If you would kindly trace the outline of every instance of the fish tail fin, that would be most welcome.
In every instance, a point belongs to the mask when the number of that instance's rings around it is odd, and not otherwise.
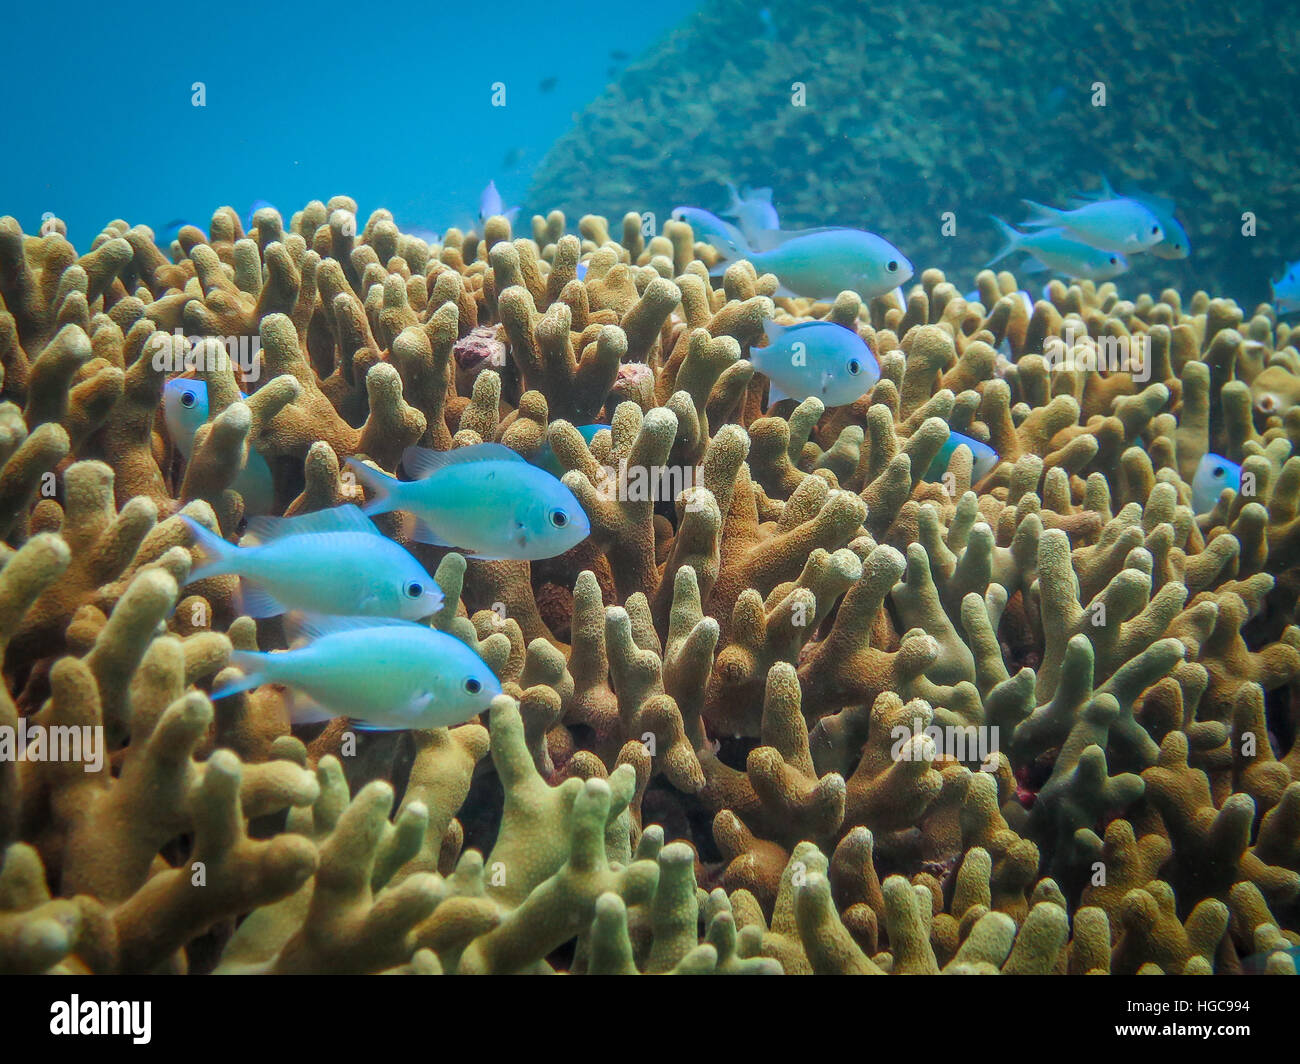
[[[393,501],[393,486],[401,482],[365,464],[355,458],[347,458],[346,464],[356,477],[358,481],[372,496],[371,500],[363,507],[362,512],[368,516],[390,512],[398,508]]]
[[[1023,235],[1007,223],[996,216],[990,216],[991,220],[996,224],[1005,241],[1004,246],[989,260],[985,263],[983,268],[988,268],[1017,251]]]
[[[186,514],[180,514],[182,519],[190,530],[197,544],[207,556],[205,563],[192,570],[189,575],[188,582],[193,583],[213,576],[226,575],[235,571],[234,560],[238,553],[239,549]]]
[[[1030,217],[1020,224],[1030,226],[1050,226],[1059,224],[1060,217],[1062,212],[1058,210],[1030,200],[1021,200],[1031,212]]]
[[[729,202],[727,208],[721,212],[725,216],[735,216],[739,210],[743,205],[743,200],[736,186],[732,182],[727,182],[725,186],[727,190],[729,198]]]
[[[243,671],[243,676],[224,685],[211,693],[210,698],[214,701],[258,687],[268,680],[266,664],[271,655],[264,653],[236,649],[231,652],[229,664]]]

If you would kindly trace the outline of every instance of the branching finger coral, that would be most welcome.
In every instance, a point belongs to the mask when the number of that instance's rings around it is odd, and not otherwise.
[[[1299,560],[1300,355],[1274,310],[1166,291],[1125,301],[1112,284],[1053,282],[1030,304],[1011,273],[980,272],[969,295],[931,268],[897,298],[794,299],[743,260],[712,276],[718,254],[681,221],[647,237],[640,221],[540,216],[522,238],[503,216],[429,244],[341,196],[284,217],[263,207],[249,229],[227,208],[162,251],[147,228],[116,223],[81,257],[56,226],[37,239],[0,219],[0,643],[0,971],[13,972],[840,974],[1293,973],[1300,892]],[[436,578],[444,603],[426,623],[475,651],[502,689],[485,713],[445,729],[375,732],[346,719],[302,723],[289,690],[272,682],[226,694],[242,652],[287,650],[299,636],[298,618],[249,618],[237,578],[199,574],[188,520],[235,544],[251,515],[238,485],[252,455],[266,461],[276,517],[367,502],[356,470],[397,472],[410,445],[442,451],[492,442],[561,477],[589,519],[591,535],[561,555],[529,561],[474,558],[419,540],[402,513],[375,516]],[[881,377],[859,400],[830,410],[815,396],[774,404],[753,360],[769,322],[833,321],[869,346]],[[185,458],[159,405],[174,377],[202,379],[211,407]],[[1204,510],[1191,485],[1207,453],[1241,464],[1243,481]],[[1103,338],[1141,339],[1150,353],[1148,378],[1096,358]],[[954,431],[997,452],[980,471]],[[255,343],[255,359],[222,358]]]

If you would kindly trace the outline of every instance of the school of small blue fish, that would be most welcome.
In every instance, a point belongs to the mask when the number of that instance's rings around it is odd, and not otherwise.
[[[1118,194],[1103,174],[1098,189],[1072,196],[1068,208],[1054,208],[1025,199],[1030,215],[1018,230],[997,217],[991,218],[1006,242],[987,266],[1021,251],[1029,256],[1020,267],[1029,272],[1045,271],[1071,279],[1107,280],[1129,272],[1132,257],[1147,253],[1162,259],[1183,259],[1191,254],[1191,242],[1185,229],[1176,216],[1176,205],[1171,199],[1132,188]]]
[[[298,724],[344,716],[361,729],[427,728],[458,724],[485,710],[501,684],[470,646],[421,622],[444,608],[443,592],[421,562],[370,520],[381,514],[409,515],[409,539],[483,560],[538,560],[558,556],[587,539],[592,525],[549,442],[529,457],[492,442],[445,451],[408,447],[400,463],[409,479],[399,479],[353,457],[346,462],[369,498],[363,509],[350,505],[289,518],[268,517],[274,503],[270,466],[252,447],[233,487],[243,498],[248,521],[242,545],[235,544],[186,516],[202,561],[190,574],[190,583],[228,575],[240,579],[242,612],[258,619],[281,617],[298,640],[289,650],[273,653],[234,651],[231,662],[245,674],[212,694],[221,699],[271,682],[288,688],[291,717]],[[700,207],[678,206],[671,214],[718,254],[714,276],[742,258],[778,279],[777,297],[832,301],[846,290],[867,300],[890,295],[902,308],[915,267],[891,241],[868,231],[836,226],[783,230],[771,189],[725,185],[728,202],[717,214]],[[1104,175],[1099,188],[1076,194],[1063,209],[1025,200],[1031,214],[1018,229],[994,217],[1005,244],[987,265],[1021,254],[1020,270],[1097,281],[1120,277],[1142,253],[1175,260],[1191,255],[1191,243],[1171,200],[1133,188],[1117,193]],[[768,380],[768,405],[816,397],[829,408],[855,404],[882,378],[876,355],[854,329],[817,319],[784,324],[764,322],[765,345],[750,348],[749,360]],[[201,380],[177,376],[165,384],[162,414],[169,438],[184,462],[191,460],[196,432],[211,418],[207,384]],[[1192,482],[1192,507],[1197,516],[1210,513],[1226,492],[1241,492],[1242,468],[1222,455],[1205,454]],[[1002,458],[990,444],[952,429],[923,479],[942,481],[959,447],[970,452],[974,483],[995,472]],[[1300,260],[1288,264],[1272,287],[1278,314],[1300,312]],[[497,214],[513,221],[519,208],[506,206],[493,180],[479,197],[478,225]],[[177,218],[159,231],[159,245],[167,246],[187,222]],[[594,423],[576,427],[588,445],[609,425]],[[258,200],[247,210],[246,227],[269,202]],[[1027,312],[1033,314],[1034,296],[1020,291]],[[422,229],[418,236],[436,244],[438,233]]]

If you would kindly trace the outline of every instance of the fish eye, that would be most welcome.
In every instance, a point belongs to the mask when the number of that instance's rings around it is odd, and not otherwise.
[[[1115,256],[1111,256],[1109,259],[1109,263],[1113,265],[1118,265],[1118,258]]]
[[[569,518],[566,512],[561,509],[556,509],[551,511],[548,515],[550,523],[556,528],[565,528],[569,522]]]
[[[1215,467],[1212,472],[1212,476],[1217,479],[1222,479],[1225,475],[1225,468],[1221,467]]]
[[[889,260],[886,264],[886,268],[888,272],[896,272],[898,269],[898,262],[895,260]]]
[[[860,362],[856,359],[851,359],[848,364],[848,370],[851,375],[857,375],[860,371],[861,367]]]
[[[1159,225],[1153,225],[1150,232],[1154,235],[1159,235],[1161,231]]]
[[[183,407],[190,408],[194,406],[196,401],[195,394],[191,391],[185,391],[181,393],[180,402]]]
[[[406,595],[410,598],[417,599],[423,595],[424,591],[423,585],[417,581],[411,581],[406,585],[404,590]]]
[[[466,692],[472,695],[480,692],[482,688],[481,682],[477,679],[473,677],[469,677],[465,679],[463,686]]]

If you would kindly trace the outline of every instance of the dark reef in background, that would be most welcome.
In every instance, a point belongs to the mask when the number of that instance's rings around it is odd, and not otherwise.
[[[942,266],[954,280],[968,280],[1001,243],[986,214],[1019,221],[1021,196],[1059,204],[1076,191],[1096,186],[1099,174],[1175,198],[1194,247],[1191,260],[1168,262],[1143,255],[1119,285],[1125,294],[1167,286],[1210,289],[1248,303],[1266,299],[1283,262],[1300,256],[1300,190],[1295,179],[1295,148],[1300,139],[1300,9],[1253,0],[1229,4],[1119,1],[1093,5],[1022,0],[997,6],[960,0],[945,4],[772,4],[770,40],[755,5],[739,0],[711,2],[608,87],[554,146],[535,174],[529,207],[621,216],[627,210],[653,210],[662,222],[672,207],[684,203],[716,209],[726,202],[720,182],[773,186],[785,227],[839,224],[874,229],[897,243],[921,267]],[[956,212],[957,235],[941,236],[941,214]],[[1242,214],[1250,210],[1257,217],[1257,236],[1242,236]],[[806,85],[806,107],[791,106],[793,82]],[[1096,81],[1106,85],[1106,107],[1091,105]]]

